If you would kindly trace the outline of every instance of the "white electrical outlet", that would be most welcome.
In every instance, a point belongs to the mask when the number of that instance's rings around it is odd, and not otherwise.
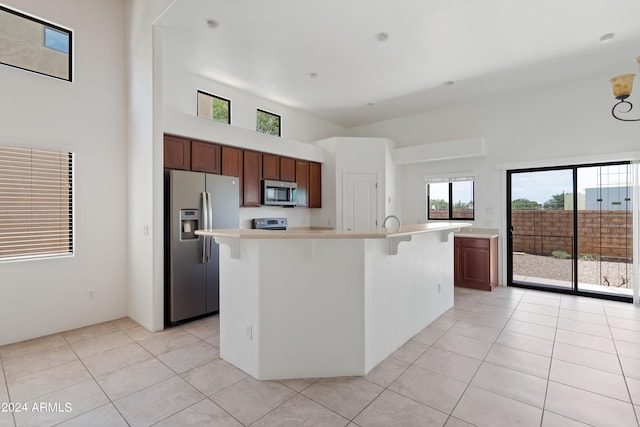
[[[95,300],[95,291],[91,290],[87,291],[87,300]]]
[[[441,285],[442,284],[438,283],[438,293],[441,293]]]
[[[247,339],[250,341],[252,341],[252,325],[248,325],[247,327],[246,325],[246,331]]]

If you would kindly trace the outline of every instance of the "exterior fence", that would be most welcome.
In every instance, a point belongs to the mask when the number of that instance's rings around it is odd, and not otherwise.
[[[578,214],[578,256],[597,259],[626,262],[630,262],[632,258],[632,213],[625,211],[603,211],[581,210]],[[562,251],[572,254],[573,250],[572,238],[573,232],[573,211],[557,210],[542,210],[538,211],[512,211],[513,239],[513,251],[539,255],[549,256],[555,251]]]

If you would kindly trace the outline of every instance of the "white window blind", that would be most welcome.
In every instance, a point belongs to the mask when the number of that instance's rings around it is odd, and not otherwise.
[[[73,254],[73,153],[0,146],[0,260],[7,260],[68,255]]]

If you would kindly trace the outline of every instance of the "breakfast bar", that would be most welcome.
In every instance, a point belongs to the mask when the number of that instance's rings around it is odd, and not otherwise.
[[[260,380],[364,375],[453,305],[453,232],[470,224],[441,222],[403,226],[396,230],[348,231],[298,229],[279,231],[244,229],[198,230],[196,234],[214,237],[220,245],[220,357]]]

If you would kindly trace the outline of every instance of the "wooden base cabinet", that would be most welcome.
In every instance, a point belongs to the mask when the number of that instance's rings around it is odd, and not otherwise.
[[[456,286],[491,291],[494,287],[498,285],[498,236],[492,237],[454,237],[454,285]]]

